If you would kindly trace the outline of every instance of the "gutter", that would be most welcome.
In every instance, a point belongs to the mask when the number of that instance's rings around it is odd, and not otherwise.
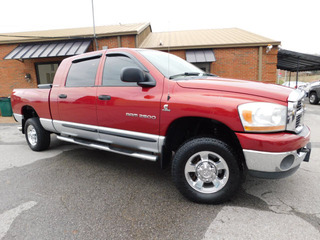
[[[281,44],[281,42],[276,41],[274,42],[270,42],[250,43],[241,43],[231,44],[205,45],[194,45],[176,46],[168,46],[164,45],[160,46],[145,46],[142,44],[138,47],[146,49],[163,50],[167,50],[168,48],[169,47],[171,51],[172,50],[182,50],[197,49],[214,48],[212,49],[223,48],[230,48],[257,47],[265,47],[269,45],[270,44],[274,46],[282,45]]]

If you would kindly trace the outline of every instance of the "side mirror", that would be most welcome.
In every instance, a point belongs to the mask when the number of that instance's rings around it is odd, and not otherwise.
[[[152,87],[156,86],[156,82],[151,75],[147,73],[148,74],[144,73],[141,69],[138,68],[128,67],[123,69],[122,68],[120,77],[123,82],[136,82],[139,86],[146,87]]]
[[[120,77],[122,81],[127,82],[135,82],[137,83],[145,81],[145,75],[143,71],[142,70],[138,68],[133,68],[129,67],[127,68],[123,68],[121,72],[121,76]]]

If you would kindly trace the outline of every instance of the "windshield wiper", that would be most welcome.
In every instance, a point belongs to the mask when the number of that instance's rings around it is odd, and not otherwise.
[[[169,79],[173,79],[177,77],[186,76],[197,76],[203,73],[195,72],[186,72],[184,73],[178,74],[170,76]]]
[[[219,76],[211,73],[204,73],[203,76],[208,76],[217,77]]]

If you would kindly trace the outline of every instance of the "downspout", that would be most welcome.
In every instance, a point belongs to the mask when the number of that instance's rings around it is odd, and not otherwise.
[[[259,53],[258,68],[258,81],[262,81],[262,56],[263,48],[261,45],[259,48]]]
[[[298,57],[297,67],[296,80],[296,88],[298,88],[298,77],[300,65],[300,57]]]
[[[138,35],[139,35],[138,33],[135,37],[135,48],[138,48],[140,44],[140,41],[138,44]]]
[[[118,45],[119,48],[122,47],[121,40],[121,36],[119,36],[117,37]]]

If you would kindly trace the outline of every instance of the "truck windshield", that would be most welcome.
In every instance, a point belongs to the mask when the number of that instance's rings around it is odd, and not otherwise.
[[[205,72],[190,63],[186,61],[181,58],[174,55],[159,51],[149,50],[141,50],[138,52],[142,55],[162,73],[166,78],[175,79],[188,76],[196,76],[205,75]]]

